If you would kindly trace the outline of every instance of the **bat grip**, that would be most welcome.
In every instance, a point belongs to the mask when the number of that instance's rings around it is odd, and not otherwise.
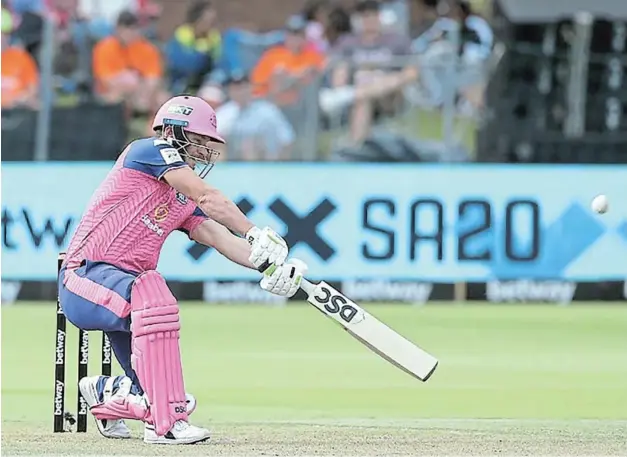
[[[313,294],[314,289],[317,286],[306,279],[304,277],[301,281],[300,288],[304,291],[309,295]],[[270,267],[270,262],[266,262],[258,268],[258,271],[263,274],[266,269]],[[307,267],[305,263],[297,259],[292,259],[292,263],[301,263],[305,271]]]

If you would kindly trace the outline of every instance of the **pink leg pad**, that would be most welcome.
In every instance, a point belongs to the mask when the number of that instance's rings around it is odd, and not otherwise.
[[[136,278],[131,294],[131,316],[132,350],[131,362],[148,399],[152,418],[157,435],[162,436],[168,432],[177,420],[187,421],[188,418],[179,344],[179,332],[180,328],[178,304],[161,275],[155,271],[149,271]]]
[[[114,397],[104,403],[93,406],[90,410],[95,417],[100,420],[132,419],[152,423],[149,410],[146,404],[132,400],[137,396],[131,396],[122,397]]]

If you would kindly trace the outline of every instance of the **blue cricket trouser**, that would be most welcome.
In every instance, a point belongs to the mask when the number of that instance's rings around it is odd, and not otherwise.
[[[59,298],[63,312],[68,320],[77,327],[84,330],[101,330],[108,336],[115,356],[125,373],[133,382],[132,394],[143,394],[143,390],[131,365],[131,307],[130,303],[132,286],[138,274],[133,272],[125,271],[108,263],[85,261],[80,267],[74,270],[62,269],[59,276]]]

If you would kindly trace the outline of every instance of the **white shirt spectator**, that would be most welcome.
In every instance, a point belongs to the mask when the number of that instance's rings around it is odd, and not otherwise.
[[[137,0],[79,0],[79,11],[82,16],[93,19],[97,18],[106,20],[109,24],[115,24],[120,13],[124,10],[128,10],[137,13],[139,9]]]
[[[494,36],[491,28],[487,21],[479,16],[471,14],[464,21],[464,30],[459,26],[459,22],[449,18],[440,18],[425,32],[412,42],[412,50],[421,55],[421,80],[427,99],[423,102],[439,107],[444,101],[445,94],[453,88],[468,88],[481,84],[485,77],[485,63],[491,55],[494,42]],[[461,50],[460,63],[454,80],[449,80],[449,68],[458,52],[458,47],[451,40],[450,34],[454,27],[459,27]]]
[[[486,20],[479,16],[475,15],[470,15],[465,20],[465,27],[470,37],[460,35],[460,38],[463,42],[463,48],[462,57],[466,60],[473,62],[487,59],[491,54],[494,42],[494,37],[492,29]],[[449,18],[440,18],[425,32],[413,41],[412,46],[414,52],[419,53],[424,53],[432,43],[444,37],[452,31],[455,26],[460,26],[457,22]],[[459,32],[463,33],[460,27]]]

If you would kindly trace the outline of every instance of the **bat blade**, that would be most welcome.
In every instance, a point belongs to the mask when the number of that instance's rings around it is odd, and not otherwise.
[[[323,281],[315,285],[303,279],[302,289],[308,294],[308,302],[327,316],[343,326],[351,335],[377,354],[400,369],[423,382],[428,380],[437,367],[438,362],[436,358],[396,332],[348,298]]]

